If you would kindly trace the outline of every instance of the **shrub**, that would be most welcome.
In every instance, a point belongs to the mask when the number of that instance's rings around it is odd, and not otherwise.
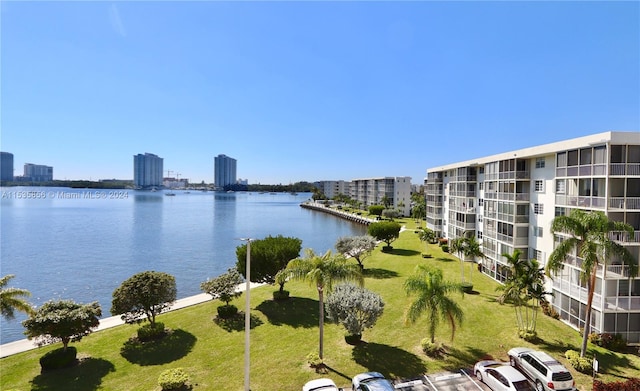
[[[222,305],[217,308],[218,317],[225,319],[231,318],[231,317],[235,316],[238,312],[238,308],[234,305]]]
[[[422,258],[432,258],[432,255],[428,253],[422,253]]]
[[[309,353],[306,357],[307,361],[310,366],[311,367],[315,368],[321,366],[323,363],[323,361],[319,356],[318,352],[314,351]]]
[[[360,334],[356,334],[354,335],[345,335],[345,342],[350,345],[356,345],[360,343],[362,339],[362,335]]]
[[[560,317],[558,313],[548,302],[545,301],[540,303],[540,305],[544,314],[553,318],[554,319],[559,319]]]
[[[592,391],[636,391],[640,390],[640,378],[631,378],[624,382],[620,381],[609,383],[604,383],[594,379]]]
[[[441,244],[441,248],[443,252],[449,252],[449,246],[447,244],[443,244],[442,246]]]
[[[279,290],[273,292],[273,299],[276,300],[285,300],[289,298],[290,296],[290,292],[286,290],[281,291]]]
[[[166,369],[161,373],[158,379],[158,383],[163,390],[176,390],[180,389],[185,386],[189,379],[187,375],[182,368]]]
[[[599,333],[591,333],[588,337],[589,341],[594,344],[602,347],[609,350],[620,351],[624,350],[626,346],[626,342],[620,333],[615,335],[607,333],[597,334]]]
[[[74,346],[69,346],[66,350],[63,348],[56,349],[49,352],[40,358],[40,364],[43,371],[48,370],[53,370],[57,369],[64,368],[71,366],[76,363],[77,350]]]
[[[386,245],[382,247],[381,251],[387,253],[391,252],[393,249],[393,247],[389,245]]]
[[[143,342],[148,341],[159,339],[165,335],[165,330],[164,323],[160,322],[156,322],[153,324],[147,324],[138,329],[137,332],[138,340]]]
[[[523,339],[528,342],[532,342],[536,340],[537,340],[537,335],[536,331],[530,330],[519,330],[518,334],[521,339]]]
[[[437,342],[432,343],[430,339],[431,338],[425,338],[421,340],[421,347],[424,353],[429,356],[431,357],[435,357],[440,355],[443,349],[443,345]]]
[[[465,282],[461,283],[462,290],[463,292],[468,294],[473,292],[473,284],[468,282]]]
[[[580,357],[579,353],[570,349],[565,352],[565,356],[568,360],[574,369],[582,373],[589,374],[592,372],[593,364],[593,359],[585,357]]]

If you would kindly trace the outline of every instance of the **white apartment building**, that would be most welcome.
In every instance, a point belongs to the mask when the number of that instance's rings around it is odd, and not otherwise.
[[[350,195],[350,182],[342,180],[326,180],[313,183],[328,199],[332,199],[339,194]]]
[[[480,262],[483,272],[498,281],[504,281],[508,267],[501,254],[511,254],[518,248],[524,256],[537,259],[544,266],[557,241],[550,232],[552,219],[575,208],[602,211],[612,220],[626,222],[634,228],[634,237],[616,234],[612,237],[628,248],[637,263],[640,256],[640,132],[607,132],[480,158],[428,169],[426,181],[427,227],[436,231],[439,236],[451,239],[474,233],[482,245],[486,258]],[[630,278],[628,269],[612,258],[607,267],[598,270],[591,322],[592,332],[620,334],[631,344],[640,344],[640,278]],[[581,282],[580,271],[581,259],[576,256],[566,262],[563,271],[551,281],[547,282],[549,290],[555,294],[549,299],[563,321],[577,329],[584,326],[587,297],[586,285]]]
[[[391,203],[393,209],[398,209],[403,216],[410,216],[411,190],[411,177],[381,177],[379,178],[355,179],[351,180],[350,197],[360,202],[362,207],[365,209],[372,205],[382,205],[385,195]]]

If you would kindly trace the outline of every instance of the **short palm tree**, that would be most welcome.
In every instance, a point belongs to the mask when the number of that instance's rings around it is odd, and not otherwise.
[[[29,315],[34,313],[32,306],[23,299],[31,295],[28,290],[16,288],[8,288],[6,287],[9,281],[16,276],[10,274],[0,278],[0,314],[7,319],[13,319],[15,316],[15,310],[20,311]]]
[[[482,251],[480,243],[474,235],[470,237],[465,239],[463,247],[463,253],[465,257],[471,257],[475,261],[476,257],[482,259],[486,257]],[[473,266],[470,271],[470,282],[472,282]],[[464,281],[464,272],[463,274],[463,283]]]
[[[332,291],[334,285],[340,282],[355,282],[362,286],[364,281],[360,268],[357,264],[349,263],[341,254],[333,254],[330,250],[322,255],[318,255],[311,249],[305,249],[305,258],[297,258],[290,261],[285,270],[286,275],[293,279],[308,281],[317,288],[319,299],[319,358],[323,359],[324,306],[324,293]]]
[[[454,292],[458,292],[462,293],[462,288],[461,284],[444,281],[442,270],[425,265],[418,265],[415,272],[412,276],[408,277],[404,284],[405,291],[409,294],[416,294],[417,296],[413,302],[409,306],[406,316],[407,321],[413,323],[424,313],[427,317],[429,335],[432,343],[435,343],[435,331],[442,318],[448,320],[452,330],[451,339],[455,337],[456,323],[462,323],[463,317],[463,312],[459,305],[447,295]]]
[[[628,249],[611,239],[609,234],[613,232],[622,232],[633,237],[633,227],[623,222],[611,221],[603,212],[597,211],[586,212],[575,208],[569,215],[557,216],[552,223],[551,230],[553,234],[561,234],[564,239],[553,251],[550,255],[546,267],[546,274],[550,277],[557,274],[563,267],[564,261],[569,257],[575,255],[581,259],[581,277],[587,286],[587,299],[583,338],[580,356],[584,358],[590,328],[592,305],[596,283],[596,272],[602,266],[606,271],[606,266],[610,259],[614,256],[629,267],[629,277],[635,277],[638,273],[638,267]]]

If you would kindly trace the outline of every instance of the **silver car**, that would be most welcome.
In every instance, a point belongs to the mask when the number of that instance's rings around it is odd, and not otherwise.
[[[508,353],[511,365],[518,368],[533,380],[537,391],[556,391],[575,390],[575,382],[571,374],[563,365],[546,353],[541,351],[537,351],[523,347],[509,349]]]
[[[515,368],[507,364],[491,360],[484,360],[475,364],[474,371],[476,377],[494,391],[533,391],[531,384],[525,376]]]
[[[378,372],[365,372],[357,375],[353,377],[352,382],[352,391],[395,391],[394,387],[390,380],[386,379],[383,375]]]

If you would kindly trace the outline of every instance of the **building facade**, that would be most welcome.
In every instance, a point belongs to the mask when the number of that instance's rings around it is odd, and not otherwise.
[[[320,181],[313,183],[328,199],[332,199],[340,194],[348,196],[350,195],[350,182],[342,180],[328,180],[324,181]]]
[[[403,216],[409,216],[411,205],[411,177],[380,177],[382,178],[352,179],[350,187],[350,197],[359,202],[363,208],[367,208],[372,205],[383,205],[385,196],[388,201],[391,208],[399,210]]]
[[[640,132],[607,132],[427,169],[426,182],[427,226],[442,237],[452,239],[467,235],[475,235],[481,244],[486,259],[481,260],[481,271],[501,283],[507,276],[508,266],[502,254],[511,254],[517,249],[521,251],[521,257],[536,258],[543,266],[563,235],[551,235],[551,223],[556,216],[568,214],[572,209],[604,212],[611,220],[625,222],[634,228],[634,236],[615,234],[611,237],[629,249],[637,264],[640,254]],[[629,278],[629,269],[612,258],[606,268],[602,267],[598,270],[591,322],[592,332],[620,334],[631,344],[640,344],[640,278]],[[586,285],[581,282],[580,274],[582,259],[575,255],[565,263],[563,271],[546,284],[553,293],[550,301],[562,320],[577,329],[584,326],[587,297]]]
[[[44,165],[40,165],[28,163],[24,164],[23,174],[24,180],[34,182],[48,182],[53,180],[53,167]]]
[[[134,179],[134,188],[139,189],[149,189],[162,187],[163,183],[163,158],[151,153],[133,155]]]
[[[14,157],[12,153],[6,152],[0,152],[0,181],[13,181],[14,172]]]
[[[223,190],[227,187],[236,184],[236,178],[237,180],[236,171],[237,163],[236,159],[227,156],[222,153],[214,158],[214,182],[215,188],[219,190]]]

